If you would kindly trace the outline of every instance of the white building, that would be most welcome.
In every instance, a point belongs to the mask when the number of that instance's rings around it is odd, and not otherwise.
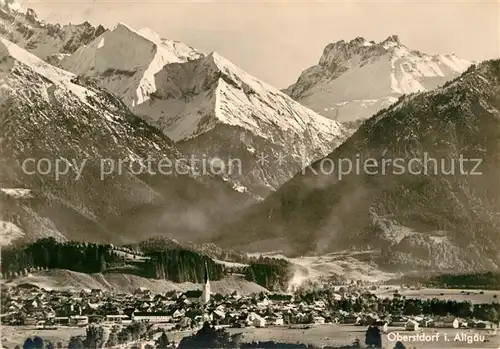
[[[106,322],[117,323],[121,323],[124,321],[130,320],[130,317],[127,315],[122,314],[124,315],[106,315],[105,320]]]
[[[447,316],[445,317],[438,317],[434,318],[434,322],[433,323],[434,327],[445,328],[459,328],[459,323],[458,318],[451,316]]]
[[[410,319],[410,320],[407,321],[405,325],[405,329],[408,331],[417,331],[419,330],[419,326],[418,322],[415,321]]]
[[[205,264],[205,271],[204,284],[202,296],[202,303],[205,304],[209,303],[211,296],[211,290],[209,280],[208,269],[206,263]]]
[[[169,322],[172,317],[167,314],[169,313],[163,312],[137,312],[132,314],[132,320],[135,321],[145,322],[156,323],[162,323]]]
[[[70,316],[70,323],[79,326],[89,325],[89,320],[88,316],[74,315],[75,316]]]
[[[265,318],[266,322],[271,325],[278,326],[284,326],[284,320],[282,316],[269,316]]]
[[[321,316],[314,316],[313,318],[313,322],[316,324],[325,324],[325,318]]]
[[[172,316],[174,317],[172,318],[175,318],[184,317],[185,313],[185,310],[183,309],[176,309]]]
[[[262,317],[258,316],[253,319],[253,325],[258,328],[265,327],[266,325],[266,320]]]
[[[384,333],[388,333],[388,324],[389,323],[385,322],[382,327],[382,332]]]

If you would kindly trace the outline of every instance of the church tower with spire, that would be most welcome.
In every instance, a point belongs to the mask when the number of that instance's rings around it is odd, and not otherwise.
[[[202,302],[203,304],[207,304],[210,300],[211,295],[211,291],[210,287],[208,269],[207,265],[205,262],[205,266],[204,283],[202,297]]]

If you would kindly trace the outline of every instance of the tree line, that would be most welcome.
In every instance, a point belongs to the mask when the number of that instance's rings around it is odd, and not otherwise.
[[[259,257],[256,261],[249,263],[248,266],[244,270],[245,278],[249,281],[254,282],[270,290],[285,290],[292,276],[292,270],[291,265],[287,260],[282,259],[263,257]]]
[[[345,297],[339,300],[335,299],[334,292],[330,290],[319,290],[300,293],[296,296],[296,301],[312,302],[321,300],[325,301],[330,311],[361,312],[384,314],[397,314],[409,316],[415,315],[442,316],[454,316],[462,318],[474,318],[495,323],[499,323],[500,304],[497,302],[477,304],[473,304],[469,301],[444,300],[435,298],[431,299],[419,299],[407,298],[396,293],[390,298],[377,298],[368,295],[354,298]]]
[[[413,274],[406,275],[397,279],[390,280],[389,283],[398,285],[400,284],[415,285],[436,288],[461,289],[473,289],[496,290],[500,289],[500,272],[484,272],[482,273],[440,274],[429,275]]]
[[[426,283],[427,285],[435,287],[458,288],[471,288],[475,289],[479,288],[484,289],[493,289],[497,290],[500,289],[500,273],[487,272],[485,273],[457,274],[446,274],[434,276],[428,279]]]
[[[236,273],[243,274],[246,280],[256,283],[270,290],[282,290],[286,288],[291,277],[291,264],[285,260],[265,257],[246,260],[250,263],[240,266],[230,266],[217,262],[205,254],[173,244],[167,245],[159,244],[157,248],[150,244],[141,244],[125,247],[116,246],[109,244],[99,244],[83,242],[61,242],[51,238],[44,238],[25,245],[10,246],[2,248],[1,272],[4,278],[9,278],[24,275],[29,271],[43,269],[65,269],[85,273],[96,273],[113,272],[128,273],[144,277],[170,280],[177,283],[187,282],[200,283],[204,281],[205,267],[207,267],[210,280],[221,280],[224,276]]]
[[[151,266],[154,270],[155,277],[161,279],[165,279],[180,283],[187,282],[202,283],[204,280],[206,266],[210,280],[220,280],[225,274],[223,265],[215,262],[210,258],[191,251],[175,247],[168,250],[164,250],[159,252],[149,252],[147,255],[150,259]]]
[[[2,248],[2,273],[6,276],[15,276],[16,273],[21,273],[26,269],[38,268],[59,269],[66,269],[78,272],[89,273],[97,273],[105,271],[109,266],[122,262],[122,258],[113,252],[113,245],[104,245],[82,242],[60,242],[52,238],[45,238],[26,245]]]

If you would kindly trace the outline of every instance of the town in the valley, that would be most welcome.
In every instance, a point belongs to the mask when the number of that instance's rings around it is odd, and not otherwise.
[[[431,347],[440,341],[445,343],[445,347],[488,347],[495,344],[498,339],[498,306],[495,295],[491,304],[474,304],[469,301],[462,301],[430,299],[415,299],[402,295],[401,290],[411,286],[363,285],[353,283],[310,292],[241,294],[236,291],[224,295],[211,292],[207,271],[204,284],[201,290],[171,291],[156,294],[145,288],[140,288],[132,293],[118,293],[99,289],[67,290],[48,290],[30,284],[2,285],[2,323],[4,348],[27,348],[22,342],[23,333],[28,339],[36,333],[39,338],[44,338],[44,333],[63,333],[72,329],[81,334],[89,333],[89,328],[108,328],[108,342],[112,331],[119,333],[115,343],[100,343],[105,347],[126,347],[131,343],[140,348],[162,348],[158,338],[166,334],[170,339],[167,347],[175,349],[184,336],[193,335],[208,324],[213,328],[241,334],[245,337],[247,332],[254,335],[261,332],[260,341],[271,341],[272,331],[298,333],[292,344],[307,343],[308,332],[320,336],[320,329],[330,334],[322,338],[325,347],[336,348],[372,347],[377,348],[410,348]],[[74,338],[50,342],[51,347],[79,348],[74,343]],[[20,342],[15,345],[4,345],[13,341],[7,334],[16,329]],[[368,332],[374,330],[383,341],[370,343]],[[392,293],[390,297],[382,297],[380,291]],[[278,338],[272,343],[284,343],[283,339]],[[128,328],[131,333],[123,334]]]
[[[500,1],[384,1],[334,0],[326,1],[38,0],[0,0],[0,341],[2,349],[500,349]]]

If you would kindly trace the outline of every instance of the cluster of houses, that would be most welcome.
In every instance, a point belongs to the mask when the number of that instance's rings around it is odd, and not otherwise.
[[[142,321],[155,324],[161,324],[166,328],[182,330],[196,328],[206,321],[219,325],[231,327],[248,327],[287,326],[332,323],[366,326],[373,325],[378,326],[385,331],[390,327],[399,327],[411,331],[417,331],[421,327],[476,328],[488,329],[493,328],[491,323],[484,321],[461,319],[454,317],[437,317],[417,316],[407,317],[396,314],[385,317],[374,314],[356,313],[330,309],[325,301],[317,300],[308,302],[300,300],[289,294],[269,294],[263,293],[243,296],[235,292],[227,295],[211,294],[208,288],[183,292],[171,291],[161,294],[154,294],[145,288],[129,294],[114,293],[101,290],[66,291],[46,290],[28,285],[21,285],[2,289],[2,308],[1,321],[3,325],[19,325],[36,326],[40,328],[52,328],[60,326],[86,326],[90,324],[110,323],[125,324],[134,321]]]
[[[389,327],[403,328],[408,331],[417,331],[421,328],[427,327],[430,328],[455,328],[453,329],[463,328],[494,329],[494,325],[490,322],[474,319],[463,319],[453,316],[412,316],[392,315],[381,319],[377,314],[362,314],[356,315],[350,314],[343,317],[343,323],[348,324],[352,324],[362,326],[377,326],[381,328],[383,332],[387,332]]]
[[[219,325],[239,327],[250,326],[263,327],[271,325],[277,326],[297,322],[305,323],[309,321],[317,323],[324,323],[328,320],[320,314],[327,308],[323,302],[312,304],[294,304],[292,295],[282,294],[258,294],[242,296],[235,292],[229,295],[207,294],[206,288],[202,290],[193,290],[184,292],[172,291],[161,294],[154,294],[145,288],[129,294],[114,293],[98,289],[78,291],[45,290],[29,285],[22,285],[3,289],[4,304],[2,308],[1,321],[3,325],[18,325],[37,326],[41,328],[63,326],[85,326],[89,324],[108,323],[117,323],[124,324],[134,321],[168,324],[178,329],[194,328],[206,321]]]

